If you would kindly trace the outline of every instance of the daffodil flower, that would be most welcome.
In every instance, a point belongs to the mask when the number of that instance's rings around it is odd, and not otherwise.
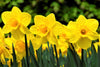
[[[16,41],[14,46],[17,58],[17,60],[18,62],[22,60],[24,56],[25,58],[26,54],[25,47],[25,42],[22,41],[22,40],[18,40]]]
[[[55,37],[53,35],[52,30],[55,24],[58,23],[55,18],[55,15],[52,13],[50,14],[46,17],[45,17],[41,15],[37,15],[34,17],[34,21],[35,25],[31,26],[30,30],[32,34],[35,34],[41,37],[46,37],[48,41],[54,43],[55,39]]]
[[[67,55],[67,49],[69,46],[69,42],[70,32],[68,31],[70,31],[67,27],[67,26],[60,24],[62,23],[58,23],[54,26],[53,31],[53,32],[57,40],[57,45],[56,43],[57,51],[59,54],[59,50],[60,48],[63,55]]]
[[[69,41],[72,43],[77,43],[78,44],[80,48],[86,49],[91,46],[92,40],[96,40],[98,37],[98,33],[96,31],[98,27],[99,24],[97,20],[95,19],[87,19],[82,15],[81,14],[75,22],[71,21],[69,22],[68,27],[68,28],[72,30],[70,31],[71,33],[71,37]]]
[[[31,20],[31,15],[29,13],[25,12],[21,12],[21,11],[18,7],[14,6],[11,11],[6,11],[1,14],[1,18],[2,18],[4,24],[5,24],[3,28],[3,32],[6,33],[7,33],[11,32],[13,36],[14,35],[17,36],[19,39],[19,36],[20,38],[19,33],[22,34],[24,34],[29,33],[27,26],[28,26]],[[19,31],[18,32],[18,30],[19,30]],[[16,38],[16,37],[15,36],[15,38]]]
[[[2,63],[5,64],[6,64],[5,58],[11,59],[12,57],[12,56],[8,49],[6,49],[4,45],[1,43],[0,48],[0,58]]]
[[[25,49],[25,42],[22,38],[22,40],[18,39],[20,40],[17,40],[13,38],[5,38],[5,40],[7,47],[8,48],[10,53],[12,54],[13,52],[12,48],[12,44],[13,44],[15,51],[17,62],[21,61],[23,58],[23,56],[24,58],[26,54]]]
[[[56,22],[56,21],[55,17],[53,13],[50,14],[46,17],[45,17],[41,15],[37,15],[34,17],[34,21],[35,25],[31,26],[30,30],[31,30],[32,33],[40,35],[42,37],[47,35],[55,24]]]
[[[70,37],[70,29],[66,28],[68,27],[60,23],[58,23],[54,26],[53,31],[53,32],[57,39],[64,42],[68,42]]]

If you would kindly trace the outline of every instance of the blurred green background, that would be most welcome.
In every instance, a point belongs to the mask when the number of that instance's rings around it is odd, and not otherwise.
[[[29,27],[34,24],[34,19],[33,19],[35,15],[42,15],[46,16],[50,13],[54,13],[56,17],[56,20],[61,22],[61,23],[66,25],[70,20],[74,20],[73,21],[81,14],[84,15],[88,18],[94,18],[99,20],[100,22],[100,0],[0,0],[0,16],[1,15],[2,12],[5,11],[9,11],[11,10],[13,6],[17,6],[18,7],[23,11],[30,13],[32,16],[32,20],[30,25],[29,26]],[[0,18],[0,26],[2,27],[4,24],[2,22],[1,16]]]

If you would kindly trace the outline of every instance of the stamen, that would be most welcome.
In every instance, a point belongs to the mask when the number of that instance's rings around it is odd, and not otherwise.
[[[86,30],[84,29],[82,29],[81,32],[81,34],[85,35],[86,34]]]

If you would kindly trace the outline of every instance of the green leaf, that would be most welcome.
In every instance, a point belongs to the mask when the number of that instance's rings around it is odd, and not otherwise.
[[[39,67],[42,67],[43,66],[42,55],[42,44],[41,46],[36,52],[38,61]]]
[[[29,67],[29,61],[28,50],[27,42],[27,38],[25,34],[25,44],[26,56],[27,66]]]
[[[17,64],[16,56],[13,44],[12,44],[13,56],[13,65],[11,66],[16,67],[18,67],[18,62]]]
[[[57,63],[57,67],[60,67],[58,57],[56,46],[55,44],[54,47],[54,48],[56,56]]]
[[[77,4],[81,4],[81,0],[75,0]]]
[[[77,67],[77,63],[72,52],[70,48],[68,48],[67,55],[67,63],[69,67]]]
[[[30,58],[32,62],[30,63],[35,67],[39,67],[39,65],[36,59],[37,59],[34,54],[34,51],[31,40],[30,42],[30,45],[29,50],[30,54]]]
[[[24,0],[17,0],[17,3],[24,3]]]
[[[26,67],[25,58],[23,58],[21,62],[22,62],[22,67]]]
[[[55,2],[52,2],[50,6],[53,7],[54,12],[58,13],[57,12],[60,10],[60,6],[59,3]]]
[[[60,66],[62,66],[66,63],[64,61],[64,57],[62,55],[61,50],[59,50],[59,62]]]
[[[11,5],[16,6],[19,4],[15,1],[13,1],[12,0]]]
[[[97,61],[97,67],[100,67],[100,46],[98,46],[98,50]]]
[[[92,43],[91,49],[91,53],[92,51],[90,59],[91,63],[91,67],[95,67],[94,66],[96,67],[97,65],[97,55],[96,50],[93,44]]]

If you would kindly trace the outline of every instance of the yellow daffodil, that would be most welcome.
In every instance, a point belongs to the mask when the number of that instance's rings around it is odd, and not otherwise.
[[[34,48],[34,52],[35,51],[40,48],[40,47],[42,43],[42,48],[44,51],[47,47],[47,44],[46,44],[48,40],[50,44],[55,44],[56,43],[56,39],[53,34],[52,30],[56,23],[58,23],[55,18],[55,15],[52,13],[50,14],[46,17],[45,17],[41,15],[37,15],[34,17],[34,21],[35,25],[31,26],[30,30],[33,35],[37,35],[34,37],[33,36],[33,40],[31,36],[31,40]]]
[[[2,29],[0,27],[0,59],[3,64],[6,64],[5,58],[11,59],[11,54],[7,48],[6,49],[5,37]]]
[[[24,42],[20,40],[16,41],[16,42],[14,46],[17,58],[17,60],[18,62],[22,60],[24,56],[25,58],[26,54],[25,47],[25,42]]]
[[[31,26],[30,30],[32,34],[34,34],[38,35],[42,37],[47,37],[47,40],[50,42],[54,43],[55,39],[55,38],[52,33],[52,30],[55,24],[58,23],[55,18],[55,15],[52,13],[50,14],[46,17],[45,17],[41,15],[37,15],[34,17],[34,21],[35,25]]]
[[[72,30],[73,31],[69,31],[71,32],[71,37],[69,41],[72,43],[77,43],[78,44],[80,48],[86,49],[91,46],[92,40],[94,40],[98,38],[98,33],[96,31],[98,27],[99,24],[97,20],[95,19],[87,19],[82,15],[81,14],[75,22],[71,21],[69,22],[68,27],[68,28]]]
[[[54,26],[53,31],[53,32],[57,39],[63,42],[68,42],[70,37],[70,29],[67,28],[67,26],[60,24],[62,23],[58,23]]]
[[[63,55],[67,55],[67,49],[69,46],[69,42],[68,44],[70,35],[69,29],[66,28],[68,27],[59,23],[55,25],[53,29],[53,32],[57,40],[57,45],[56,43],[58,54],[59,52],[59,50],[60,48]]]
[[[41,15],[37,15],[34,17],[34,21],[35,25],[33,25],[30,29],[32,33],[37,34],[43,37],[44,36],[45,36],[49,33],[51,28],[55,25],[56,21],[55,17],[53,13],[50,14],[46,17],[45,17]],[[34,31],[33,32],[33,30],[34,30]]]
[[[0,49],[0,58],[2,63],[5,64],[6,64],[5,58],[11,59],[12,58],[11,54],[8,49],[6,49],[4,45],[3,46],[1,42]]]
[[[26,53],[25,50],[25,41],[18,39],[20,40],[16,40],[13,38],[6,38],[5,40],[7,47],[8,48],[10,53],[12,54],[13,52],[12,47],[12,43],[14,45],[15,53],[16,54],[17,62],[21,61],[23,58],[23,56],[24,58],[26,54],[24,53]]]
[[[21,12],[21,11],[18,7],[14,6],[11,11],[6,11],[1,14],[1,18],[2,18],[4,24],[5,24],[3,28],[3,32],[6,33],[7,33],[11,32],[13,37],[13,35],[16,36],[17,36],[18,40],[22,34],[30,33],[29,32],[27,26],[28,26],[31,20],[31,15],[26,12]],[[20,35],[19,36],[19,34],[20,34]],[[15,38],[16,38],[16,37],[15,36]]]

